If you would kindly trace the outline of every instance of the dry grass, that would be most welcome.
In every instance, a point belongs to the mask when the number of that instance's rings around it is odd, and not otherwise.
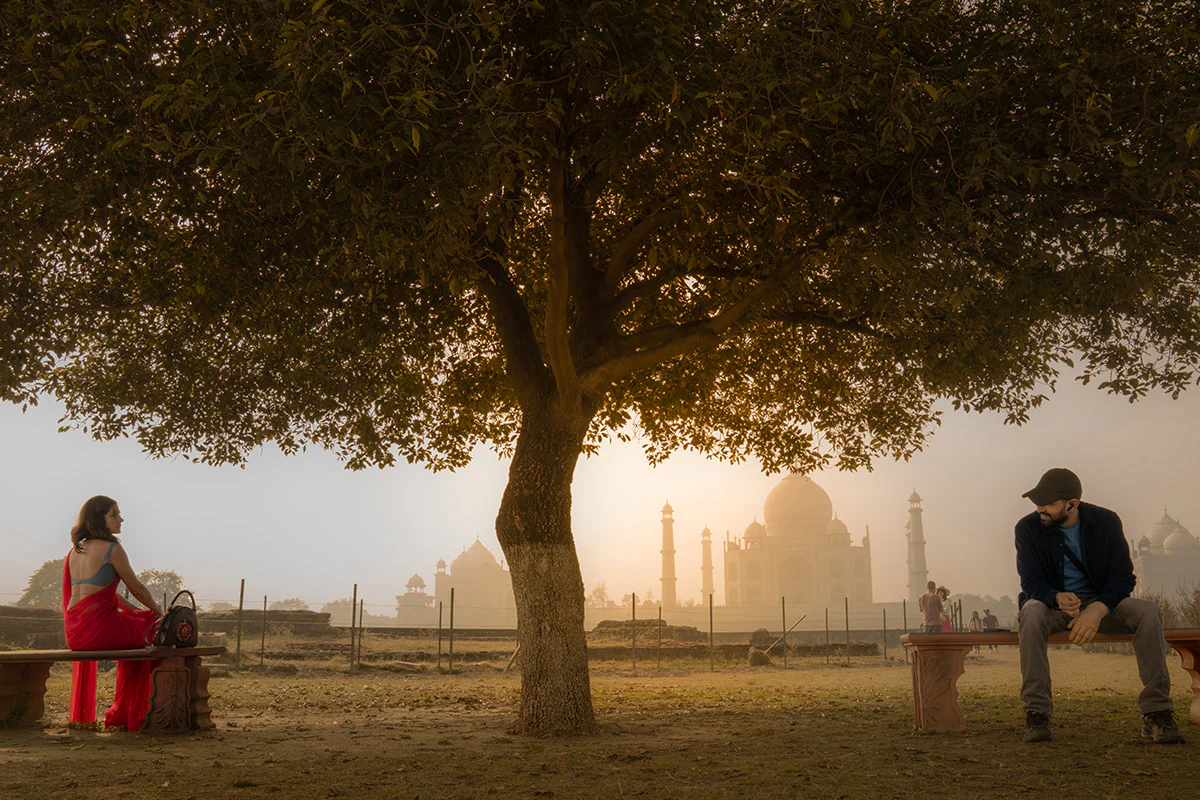
[[[44,726],[0,731],[0,797],[95,798],[279,797],[470,798],[494,796],[524,798],[844,798],[1050,796],[1092,798],[1196,796],[1190,755],[1200,744],[1200,732],[1184,721],[1193,742],[1179,748],[1143,744],[1134,703],[1139,686],[1132,657],[1056,650],[1052,656],[1056,688],[1056,742],[1038,746],[1022,745],[1016,650],[1001,653],[970,660],[959,690],[970,731],[961,735],[922,735],[913,733],[909,670],[902,664],[883,667],[876,658],[850,667],[826,667],[823,659],[793,665],[789,670],[726,665],[709,674],[707,662],[655,670],[652,661],[632,676],[627,665],[597,665],[592,682],[601,729],[596,736],[540,741],[508,734],[518,700],[518,678],[491,665],[467,665],[460,674],[398,673],[369,668],[353,676],[306,664],[292,677],[239,674],[211,681],[216,732],[161,738],[66,729],[67,672],[58,666],[51,680]],[[1174,669],[1176,702],[1185,714],[1192,695],[1185,672]],[[112,673],[102,677],[102,693],[111,691]]]

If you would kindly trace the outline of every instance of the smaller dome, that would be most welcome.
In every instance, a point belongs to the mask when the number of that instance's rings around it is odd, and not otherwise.
[[[439,569],[444,569],[447,565],[444,559],[439,559],[435,566]]]
[[[407,588],[416,588],[423,589],[427,586],[419,574],[415,573],[408,581],[406,585]]]
[[[672,513],[673,509],[668,502],[661,509],[664,514]]]
[[[1143,535],[1137,542],[1137,547],[1140,549],[1149,547],[1151,543],[1147,535]]]
[[[748,525],[743,534],[745,538],[757,538],[766,536],[766,530],[764,526],[756,521],[755,521]]]
[[[1168,554],[1178,554],[1187,553],[1200,548],[1200,544],[1195,537],[1191,535],[1189,531],[1181,525],[1177,525],[1174,531],[1163,541],[1164,552]]]
[[[826,536],[828,540],[836,544],[844,544],[849,545],[851,541],[849,530],[843,521],[835,517],[826,527]]]
[[[918,503],[922,501],[922,499],[919,495],[915,489],[914,490],[908,499],[910,503]]]
[[[1163,517],[1153,525],[1147,535],[1151,545],[1163,545],[1166,539],[1178,526],[1178,521],[1172,518],[1164,511]]]

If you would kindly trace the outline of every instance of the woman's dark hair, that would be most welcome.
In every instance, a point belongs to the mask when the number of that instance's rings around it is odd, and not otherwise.
[[[83,552],[81,545],[86,539],[98,539],[110,541],[116,541],[114,535],[108,530],[105,518],[108,512],[116,505],[116,501],[106,496],[95,496],[86,501],[80,510],[77,521],[70,533],[72,544],[76,552]]]

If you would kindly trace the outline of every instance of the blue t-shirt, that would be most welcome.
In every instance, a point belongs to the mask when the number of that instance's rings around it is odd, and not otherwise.
[[[1092,594],[1096,592],[1082,571],[1074,564],[1070,558],[1064,555],[1064,567],[1065,591],[1077,594]],[[1072,526],[1059,528],[1063,535],[1065,544],[1082,564],[1083,560],[1082,555],[1080,524]]]

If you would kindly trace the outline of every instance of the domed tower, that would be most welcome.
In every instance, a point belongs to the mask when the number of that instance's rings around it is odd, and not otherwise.
[[[922,515],[922,499],[915,489],[908,499],[909,505],[909,519],[907,525],[907,532],[908,600],[915,614],[921,595],[925,592],[928,579],[928,572],[926,562]]]
[[[707,604],[709,596],[714,592],[712,555],[711,532],[707,526],[703,530],[701,535],[702,545],[702,603]]]
[[[829,546],[836,548],[847,547],[851,546],[851,536],[848,528],[843,521],[836,517],[826,526],[826,541]]]
[[[1182,524],[1178,524],[1174,530],[1163,542],[1163,550],[1166,555],[1177,556],[1190,555],[1200,550],[1200,543]]]
[[[1170,517],[1164,508],[1164,513],[1161,519],[1153,525],[1146,535],[1149,542],[1149,551],[1153,554],[1162,554],[1164,551],[1164,545],[1166,540],[1174,531],[1179,525],[1178,521]]]
[[[662,509],[662,548],[661,552],[662,562],[662,604],[664,608],[676,608],[677,602],[675,564],[675,551],[673,543],[673,509],[667,502]]]
[[[780,482],[768,495],[764,503],[764,518],[767,536],[820,543],[833,516],[832,503],[827,493],[808,476],[792,472]]]
[[[426,584],[419,574],[415,574],[407,581],[405,594],[396,596],[397,604],[397,616],[401,616],[405,609],[410,609],[414,607],[424,607],[429,605],[431,600],[426,591]]]

